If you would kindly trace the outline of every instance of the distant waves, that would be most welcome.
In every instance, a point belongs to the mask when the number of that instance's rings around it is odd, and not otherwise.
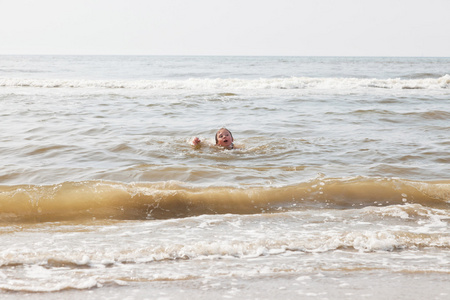
[[[436,78],[429,77],[425,78],[404,79],[398,78],[388,79],[366,78],[324,78],[302,77],[246,79],[230,78],[226,79],[194,78],[183,80],[108,80],[44,79],[0,78],[0,87],[23,87],[46,88],[92,88],[115,89],[151,89],[186,90],[225,89],[223,88],[241,90],[258,89],[358,89],[374,88],[389,89],[424,89],[435,90],[450,89],[450,75],[446,75]]]

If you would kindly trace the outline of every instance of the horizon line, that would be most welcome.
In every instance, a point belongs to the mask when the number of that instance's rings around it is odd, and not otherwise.
[[[23,53],[17,54],[0,53],[0,56],[133,56],[176,57],[319,57],[334,58],[338,57],[359,58],[450,58],[450,56],[446,56],[410,55],[285,55],[281,54],[277,55],[271,54],[267,55],[257,54],[253,55],[247,54],[34,54],[30,53],[26,54]]]

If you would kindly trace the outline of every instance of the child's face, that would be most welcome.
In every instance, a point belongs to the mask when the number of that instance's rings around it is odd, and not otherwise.
[[[228,148],[232,145],[233,141],[233,138],[228,130],[224,129],[220,129],[216,134],[217,140],[217,145],[219,145],[223,147]]]

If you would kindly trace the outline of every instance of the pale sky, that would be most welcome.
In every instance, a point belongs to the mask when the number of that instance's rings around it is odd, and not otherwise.
[[[266,55],[329,56],[450,56],[450,0],[251,0],[10,0],[0,0],[0,54],[40,54],[133,55]]]

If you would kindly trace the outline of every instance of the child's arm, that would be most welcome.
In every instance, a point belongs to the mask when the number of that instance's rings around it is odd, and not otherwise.
[[[201,141],[198,137],[194,137],[192,141],[191,142],[191,146],[192,144],[195,148],[199,148],[201,145]]]

